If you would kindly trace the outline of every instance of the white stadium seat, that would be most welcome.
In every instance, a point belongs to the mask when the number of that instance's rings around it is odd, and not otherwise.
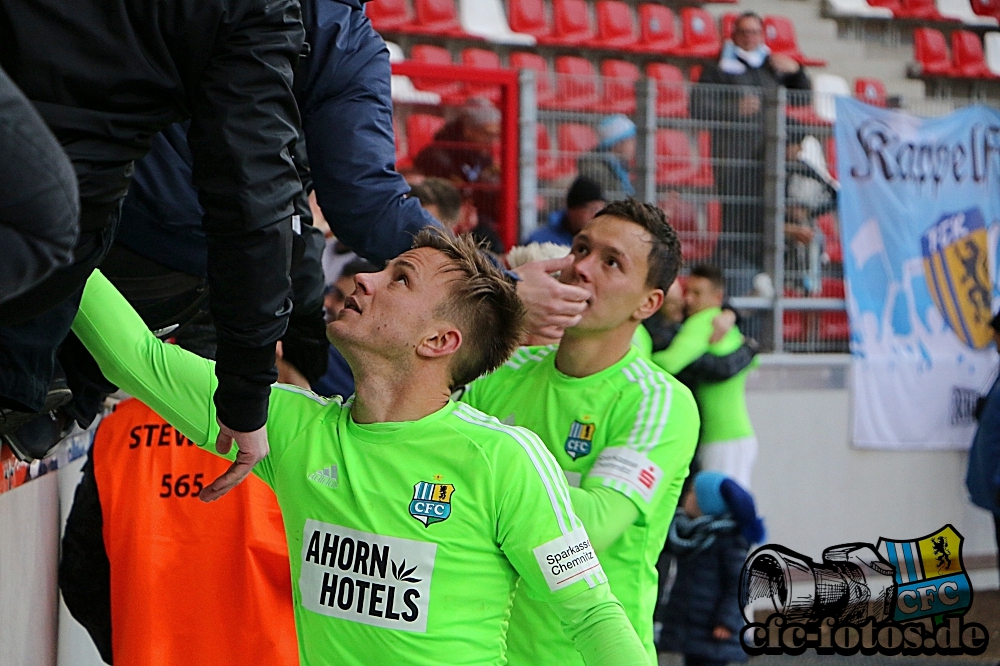
[[[523,46],[535,46],[536,38],[532,35],[513,32],[509,26],[503,5],[501,0],[460,0],[460,20],[463,30],[468,33],[485,39],[493,43]]]
[[[831,74],[821,73],[815,75],[812,88],[813,94],[813,109],[818,116],[827,121],[832,122],[836,121],[835,96],[852,96],[847,80],[842,77]]]
[[[874,7],[867,4],[866,0],[827,0],[827,5],[828,13],[832,16],[839,17],[878,18],[891,19],[893,15],[891,10],[885,7]]]
[[[995,75],[1000,76],[1000,32],[988,32],[984,34],[985,57],[988,69]]]
[[[996,18],[987,16],[981,16],[974,13],[969,0],[936,0],[936,5],[938,12],[947,18],[959,20],[968,25],[987,26],[995,27],[999,24]]]

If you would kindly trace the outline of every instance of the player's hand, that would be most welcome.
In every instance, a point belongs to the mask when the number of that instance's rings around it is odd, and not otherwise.
[[[552,274],[570,268],[574,260],[572,254],[562,258],[536,261],[525,264],[514,271],[521,278],[517,285],[517,292],[527,310],[527,333],[553,339],[561,339],[564,330],[577,324],[586,308],[590,294],[583,288],[559,282]]]
[[[212,502],[227,493],[244,480],[251,472],[254,466],[268,454],[269,450],[266,428],[262,427],[252,432],[241,432],[230,429],[219,421],[220,431],[216,441],[216,450],[223,455],[229,452],[235,440],[238,451],[235,460],[224,474],[216,479],[202,490],[199,494],[199,499],[205,502]]]
[[[732,635],[732,632],[727,628],[723,626],[717,626],[713,629],[712,634],[713,638],[720,641],[724,641],[729,639]]]
[[[736,315],[733,310],[725,309],[713,318],[712,323],[713,331],[709,341],[712,345],[718,342],[732,329],[736,322]]]

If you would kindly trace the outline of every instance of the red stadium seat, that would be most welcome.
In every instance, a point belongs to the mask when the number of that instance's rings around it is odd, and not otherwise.
[[[657,115],[661,117],[687,117],[689,113],[688,91],[681,71],[673,65],[658,63],[651,63],[646,66],[646,75],[657,82]]]
[[[545,125],[539,123],[536,128],[537,150],[537,176],[539,180],[553,181],[572,175],[576,169],[573,159],[555,154],[548,131]]]
[[[721,35],[723,40],[731,40],[734,32],[736,21],[740,15],[738,12],[728,12],[723,14],[720,20]]]
[[[949,19],[941,15],[938,11],[934,0],[901,0],[901,8],[896,15],[899,18],[915,19],[925,21],[949,21],[954,19]]]
[[[437,93],[442,96],[442,100],[448,103],[454,103],[460,101],[464,98],[462,91],[462,84],[458,82],[415,76],[411,78],[415,87],[421,90]],[[453,65],[450,53],[443,47],[424,44],[418,44],[412,48],[410,56],[411,61],[429,64],[448,65]]]
[[[415,29],[423,33],[447,36],[462,36],[469,37],[462,28],[457,14],[454,0],[415,0],[415,20],[414,25]]]
[[[819,339],[829,341],[849,339],[850,330],[846,311],[826,311],[819,314]],[[845,298],[844,282],[840,279],[822,278],[820,297],[827,298]]]
[[[560,168],[571,174],[575,174],[577,170],[577,160],[583,154],[591,151],[598,145],[598,138],[592,126],[582,124],[568,123],[559,126],[557,132]]]
[[[827,65],[826,61],[818,59],[808,58],[801,53],[796,37],[794,25],[791,20],[783,16],[767,15],[763,22],[765,42],[772,52],[788,56],[805,66],[815,66],[822,67]]]
[[[921,69],[921,75],[953,76],[952,66],[944,36],[940,31],[930,28],[921,27],[913,30],[914,42],[914,56]]]
[[[795,310],[786,310],[783,314],[783,337],[785,341],[805,341],[807,330],[805,314],[803,311]],[[786,290],[785,297],[788,298],[799,296],[793,292]]]
[[[637,51],[665,54],[673,54],[680,44],[675,25],[675,15],[669,7],[651,3],[644,3],[639,6],[638,12],[640,27],[639,41],[633,49]]]
[[[536,96],[538,107],[547,108],[553,105],[555,98],[555,92],[552,82],[552,74],[544,57],[533,53],[515,52],[510,54],[510,67],[515,70],[528,69],[535,71],[536,75]]]
[[[833,213],[828,213],[817,218],[817,226],[824,235],[826,242],[825,244],[826,252],[831,262],[838,263],[843,263],[843,251],[838,229],[836,219]]]
[[[677,54],[685,57],[712,58],[718,57],[721,48],[721,44],[715,21],[707,11],[701,8],[686,7],[681,9],[682,41]]]
[[[556,85],[556,102],[557,108],[568,110],[594,110],[599,104],[600,100],[597,89],[597,75],[592,64],[586,59],[574,56],[560,56],[555,59]]]
[[[836,155],[836,143],[834,137],[829,137],[826,142],[825,153],[827,169],[830,174],[834,179],[838,178],[837,162]]]
[[[873,78],[859,78],[855,80],[855,97],[858,99],[874,106],[885,107],[887,100],[887,94],[885,86],[881,80]]]
[[[445,120],[438,116],[427,114],[412,114],[407,118],[406,127],[407,148],[410,160],[414,159],[420,150],[432,142],[435,134],[445,125]]]
[[[656,184],[674,186],[691,184],[698,176],[699,166],[695,156],[692,151],[688,135],[684,131],[669,129],[659,129],[656,133]]]
[[[606,60],[601,63],[601,73],[603,80],[602,100],[600,106],[601,112],[632,114],[636,109],[635,87],[640,75],[638,67],[632,63],[620,60]]]
[[[475,69],[503,69],[499,54],[493,50],[474,48],[467,48],[461,52],[461,61],[463,66]],[[469,96],[483,97],[496,104],[501,101],[501,90],[498,85],[470,82],[465,84],[465,93]]]
[[[533,35],[541,43],[545,43],[551,36],[551,27],[547,18],[544,0],[509,0],[508,18],[511,30],[515,32]]]
[[[668,198],[660,201],[660,207],[667,215],[680,240],[683,260],[688,264],[706,259],[713,255],[721,229],[721,204],[715,200],[697,205],[680,197],[674,192]]]
[[[365,11],[373,26],[377,31],[396,32],[407,32],[412,30],[413,17],[407,0],[375,0],[366,4]]]
[[[581,45],[589,42],[595,37],[591,24],[588,6],[586,0],[553,0],[553,30],[551,42],[563,45]]]
[[[972,31],[962,30],[952,31],[951,38],[953,61],[953,70],[955,75],[968,78],[996,78],[987,66],[982,43],[978,35]]]
[[[630,6],[619,0],[599,0],[596,4],[597,26],[597,37],[591,44],[596,48],[630,49],[635,46],[638,40]]]
[[[894,16],[899,16],[903,10],[901,0],[867,0],[867,4],[873,7],[879,7],[891,10]]]
[[[971,0],[971,5],[974,13],[978,15],[992,17],[1000,20],[1000,0]]]

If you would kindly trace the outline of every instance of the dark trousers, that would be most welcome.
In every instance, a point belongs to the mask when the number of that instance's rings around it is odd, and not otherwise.
[[[728,662],[724,660],[709,659],[691,655],[684,655],[684,662],[685,666],[725,666]]]
[[[72,265],[56,271],[45,280],[25,294],[0,305],[0,406],[36,412],[42,409],[58,363],[63,364],[71,390],[75,387],[83,393],[88,392],[85,387],[97,383],[105,382],[98,371],[95,377],[90,374],[97,367],[92,360],[79,360],[76,355],[87,352],[79,343],[58,356],[57,352],[69,333],[78,308],[83,286],[94,268],[99,265],[111,246],[119,222],[120,206],[116,206],[109,214],[105,207],[106,222],[95,230],[82,232],[74,252],[75,259]],[[81,375],[85,368],[90,368],[91,372]]]

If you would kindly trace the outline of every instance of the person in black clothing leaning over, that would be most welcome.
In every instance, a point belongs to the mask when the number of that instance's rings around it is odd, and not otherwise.
[[[712,132],[713,169],[717,193],[724,199],[722,229],[713,262],[727,270],[727,293],[741,296],[749,292],[754,275],[762,270],[764,221],[763,214],[764,165],[764,95],[781,86],[793,89],[810,90],[810,82],[801,65],[787,56],[771,53],[765,44],[761,18],[752,11],[740,15],[735,23],[732,41],[725,42],[719,62],[705,66],[698,83],[723,85],[728,87],[699,86],[691,93],[691,117],[718,122]]]
[[[298,133],[299,118],[292,89],[293,70],[304,40],[298,1],[279,0],[263,3],[246,0],[110,0],[82,0],[69,6],[58,0],[6,0],[0,9],[0,63],[42,116],[70,158],[77,175],[81,207],[79,237],[72,266],[59,269],[35,288],[0,306],[0,394],[5,408],[31,412],[45,411],[49,384],[54,372],[54,351],[68,332],[84,282],[113,241],[121,203],[130,182],[133,162],[147,152],[154,134],[173,122],[191,118],[190,144],[195,163],[194,178],[200,188],[208,250],[212,310],[218,331],[218,388],[215,396],[224,447],[235,437],[241,446],[266,447],[265,423],[269,386],[274,380],[275,342],[283,333],[290,308],[288,271],[294,199],[302,190],[291,155]],[[205,498],[211,498],[240,480],[230,473]]]

